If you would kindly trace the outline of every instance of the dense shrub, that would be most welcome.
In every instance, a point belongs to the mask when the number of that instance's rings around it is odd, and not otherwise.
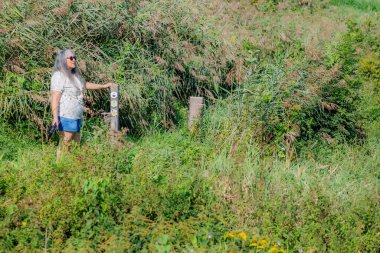
[[[78,64],[86,79],[97,82],[114,81],[121,86],[122,124],[136,134],[140,134],[149,128],[173,128],[176,118],[176,105],[187,101],[190,95],[207,95],[213,97],[220,93],[222,87],[234,85],[238,79],[234,71],[235,61],[226,59],[223,54],[224,46],[211,34],[204,33],[200,21],[180,4],[167,1],[140,2],[117,1],[111,5],[105,1],[39,1],[31,3],[24,1],[17,2],[5,1],[0,19],[2,24],[0,41],[2,48],[0,59],[4,65],[0,78],[1,116],[15,125],[23,121],[29,121],[43,130],[49,121],[48,93],[51,70],[56,52],[61,48],[72,48],[76,50],[80,60]],[[88,117],[109,109],[105,104],[108,100],[107,92],[91,94],[86,103],[90,107]]]
[[[375,75],[376,64],[371,64],[371,68],[364,69],[369,58],[365,56],[374,44],[373,36],[368,36],[364,29],[351,21],[347,22],[348,31],[338,37],[336,42],[327,44],[326,49],[322,62],[317,62],[305,56],[303,47],[296,41],[291,45],[279,39],[277,51],[263,50],[247,42],[243,43],[243,49],[247,52],[246,65],[250,73],[239,88],[235,91],[229,100],[209,109],[211,114],[219,115],[218,110],[227,115],[224,119],[218,116],[212,116],[209,123],[204,130],[204,135],[220,136],[220,144],[225,142],[225,138],[233,135],[231,143],[246,141],[256,143],[269,147],[269,151],[282,156],[293,152],[294,144],[299,143],[300,147],[311,140],[320,139],[330,144],[361,139],[364,138],[363,123],[364,114],[361,108],[363,96],[368,96],[361,93],[363,82],[363,75]],[[367,51],[359,49],[363,44],[367,45]]]

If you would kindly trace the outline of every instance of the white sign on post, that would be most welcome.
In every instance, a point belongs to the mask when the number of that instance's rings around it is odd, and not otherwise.
[[[111,98],[114,99],[118,97],[118,92],[114,91],[112,92],[111,93]]]
[[[118,85],[114,84],[111,87],[111,126],[111,130],[116,131],[116,132],[119,131],[119,111],[118,94],[119,92]]]

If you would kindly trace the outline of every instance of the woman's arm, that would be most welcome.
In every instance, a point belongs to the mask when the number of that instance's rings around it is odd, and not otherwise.
[[[86,82],[86,89],[90,90],[94,90],[108,88],[112,86],[112,83],[108,83],[103,85],[99,84],[92,83],[90,82]]]
[[[53,125],[59,126],[58,125],[58,114],[59,104],[61,97],[61,92],[56,91],[52,91],[51,95],[51,105],[53,117]]]

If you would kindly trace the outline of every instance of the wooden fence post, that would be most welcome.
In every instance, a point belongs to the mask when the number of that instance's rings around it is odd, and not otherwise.
[[[113,84],[111,87],[111,127],[111,131],[118,132],[119,130],[119,88],[117,84]]]
[[[189,102],[190,106],[189,111],[189,127],[190,131],[194,131],[196,127],[200,125],[201,124],[202,116],[202,111],[204,104],[204,98],[202,97],[190,97],[190,101]]]

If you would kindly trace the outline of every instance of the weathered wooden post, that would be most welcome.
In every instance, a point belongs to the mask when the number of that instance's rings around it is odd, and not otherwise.
[[[120,131],[119,130],[119,88],[117,84],[113,84],[111,87],[111,131],[116,132]]]
[[[202,112],[204,104],[204,98],[202,97],[190,97],[190,101],[189,102],[190,106],[189,111],[189,128],[192,132],[200,125],[201,125],[202,116]]]

